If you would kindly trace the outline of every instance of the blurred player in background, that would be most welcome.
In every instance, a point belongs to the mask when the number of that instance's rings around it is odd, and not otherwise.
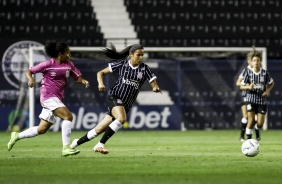
[[[91,130],[85,135],[79,139],[74,139],[71,145],[71,148],[74,148],[94,138],[103,132],[105,132],[99,143],[96,144],[93,149],[95,152],[99,152],[106,155],[109,151],[103,147],[110,137],[120,129],[127,119],[126,115],[136,100],[138,94],[141,87],[147,79],[150,84],[152,88],[153,92],[161,92],[157,83],[156,80],[157,77],[152,73],[151,69],[147,65],[143,63],[144,49],[142,45],[136,44],[129,46],[120,52],[117,52],[114,45],[112,43],[109,47],[104,49],[104,53],[107,57],[113,61],[106,68],[102,70],[97,73],[98,86],[99,92],[105,92],[106,88],[103,80],[103,76],[113,72],[118,72],[119,77],[115,83],[108,92],[108,95],[106,101],[108,108],[108,114],[104,118],[95,128]],[[126,58],[129,56],[129,59]]]
[[[256,126],[258,128],[262,128],[265,120],[265,116],[267,112],[267,98],[270,92],[274,85],[274,81],[266,70],[262,69],[262,63],[261,65],[262,57],[261,53],[255,50],[249,53],[249,57],[250,55],[252,69],[247,71],[244,76],[242,83],[240,87],[241,90],[247,90],[246,97],[247,112],[248,118],[248,122],[246,130],[247,139],[252,139],[253,127]],[[257,114],[257,122],[255,125],[255,114]],[[260,135],[258,139],[261,139]]]
[[[32,67],[26,72],[26,76],[28,80],[28,85],[31,89],[35,85],[35,81],[32,75],[38,73],[43,73],[43,78],[41,83],[40,96],[40,101],[43,108],[41,114],[38,116],[41,120],[39,126],[35,126],[28,129],[19,133],[17,132],[11,132],[11,138],[7,145],[8,151],[10,151],[15,143],[19,140],[26,138],[34,137],[38,135],[43,134],[56,122],[56,117],[62,118],[62,140],[63,144],[62,155],[65,156],[78,154],[80,150],[77,150],[70,148],[70,142],[71,126],[73,118],[71,113],[62,101],[64,97],[64,90],[66,86],[68,78],[70,75],[76,82],[84,84],[87,87],[89,87],[89,82],[81,77],[81,73],[74,65],[70,60],[70,50],[69,45],[63,42],[51,41],[47,41],[45,47],[45,51],[47,55],[51,57],[49,61],[42,62],[37,65]]]

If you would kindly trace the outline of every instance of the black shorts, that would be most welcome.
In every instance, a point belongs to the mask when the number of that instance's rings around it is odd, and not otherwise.
[[[255,114],[259,113],[262,114],[266,114],[267,112],[267,105],[261,105],[252,103],[248,102],[250,103],[247,103],[247,111],[250,112],[255,112]]]
[[[113,117],[111,113],[111,112],[113,108],[113,107],[118,106],[124,106],[123,102],[122,101],[122,100],[115,96],[112,96],[108,95],[106,101],[107,106],[108,108],[108,112],[107,114]],[[127,111],[126,112],[127,114]]]
[[[242,99],[241,104],[241,106],[246,105],[247,105],[248,102],[246,102],[246,97],[244,96],[240,97],[242,98],[241,101]]]

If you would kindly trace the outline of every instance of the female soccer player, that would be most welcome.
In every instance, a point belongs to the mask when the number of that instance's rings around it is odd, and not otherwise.
[[[63,144],[62,155],[65,156],[78,154],[80,150],[76,150],[69,147],[70,143],[71,125],[73,117],[71,113],[66,106],[62,102],[64,95],[64,90],[66,86],[69,75],[77,82],[83,84],[87,87],[85,88],[89,87],[89,82],[81,77],[81,73],[74,65],[70,60],[70,49],[68,45],[63,42],[51,41],[47,41],[45,47],[45,51],[47,55],[51,57],[49,61],[42,62],[37,65],[32,67],[26,72],[26,76],[28,80],[28,86],[32,88],[35,82],[32,74],[39,73],[43,73],[43,78],[41,83],[40,96],[40,101],[43,108],[41,114],[38,116],[41,120],[39,126],[35,126],[28,129],[20,133],[14,132],[11,133],[11,138],[7,145],[9,152],[17,141],[25,138],[29,138],[34,137],[40,134],[44,134],[56,121],[55,117],[59,117],[63,120],[62,125],[62,140]]]
[[[246,95],[247,91],[246,90],[242,90],[241,94],[242,98],[242,102],[241,109],[243,117],[241,121],[241,122],[240,141],[243,142],[245,141],[245,133],[248,120],[247,120],[248,118],[246,102]],[[244,79],[244,77],[249,70],[252,70],[251,63],[251,59],[253,52],[249,52],[247,56],[248,66],[245,68],[243,70],[239,76],[236,82],[236,87],[237,85],[240,89],[241,84]],[[259,142],[260,138],[260,134],[259,130],[256,125],[255,128],[256,138]],[[254,46],[253,49],[255,50]]]
[[[104,118],[95,128],[91,130],[85,135],[79,139],[75,139],[71,144],[71,148],[74,148],[92,139],[98,135],[105,131],[105,132],[99,143],[96,144],[93,149],[95,152],[99,152],[103,154],[107,154],[108,150],[104,148],[104,146],[108,139],[121,128],[123,124],[127,119],[126,115],[132,106],[136,99],[140,89],[146,79],[150,84],[152,88],[153,92],[161,92],[161,91],[156,81],[156,77],[157,78],[146,64],[142,63],[144,53],[144,49],[142,45],[136,44],[130,46],[119,52],[116,51],[115,47],[112,43],[109,47],[104,49],[104,54],[114,62],[109,63],[108,67],[102,70],[97,73],[98,86],[99,92],[105,92],[106,88],[103,80],[103,76],[112,72],[118,72],[119,76],[117,80],[114,85],[110,89],[106,101],[108,108],[108,114]],[[124,59],[129,56],[129,60]]]
[[[248,113],[248,122],[246,130],[247,139],[251,139],[252,138],[253,128],[255,124],[255,114],[257,114],[257,122],[256,126],[259,128],[262,128],[264,123],[265,117],[265,115],[267,111],[267,97],[269,94],[274,85],[274,81],[266,70],[262,69],[261,64],[262,56],[260,52],[254,50],[251,54],[250,52],[251,58],[251,63],[252,69],[247,71],[242,82],[242,84],[240,87],[241,90],[247,90],[246,99],[247,109]]]

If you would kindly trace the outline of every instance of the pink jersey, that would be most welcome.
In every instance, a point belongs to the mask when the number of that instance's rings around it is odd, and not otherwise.
[[[61,63],[61,64],[55,61],[55,59],[51,58],[50,60],[43,62],[39,63],[38,65],[34,66],[29,69],[30,70],[32,74],[38,73],[42,73],[43,74],[43,78],[41,84],[42,85],[40,91],[40,99],[41,103],[51,97],[58,97],[62,102],[64,95],[64,90],[66,86],[68,77],[70,76],[75,80],[77,80],[80,75],[81,77],[81,72],[77,69],[71,61],[65,63]]]

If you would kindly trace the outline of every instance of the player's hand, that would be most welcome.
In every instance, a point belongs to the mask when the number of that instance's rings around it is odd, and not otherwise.
[[[28,82],[28,86],[31,88],[35,87],[34,86],[34,80],[29,80]]]
[[[157,87],[158,88],[153,88],[153,92],[159,93],[163,94],[162,93],[161,89]]]
[[[101,85],[99,84],[98,88],[99,92],[105,92],[106,90],[106,89],[105,85]]]
[[[268,92],[264,92],[262,95],[263,97],[267,97],[269,95]]]
[[[254,89],[255,84],[253,83],[249,85],[249,89],[251,90]]]
[[[90,84],[87,80],[83,79],[81,82],[83,83],[81,84],[84,84],[87,89],[90,85]]]

